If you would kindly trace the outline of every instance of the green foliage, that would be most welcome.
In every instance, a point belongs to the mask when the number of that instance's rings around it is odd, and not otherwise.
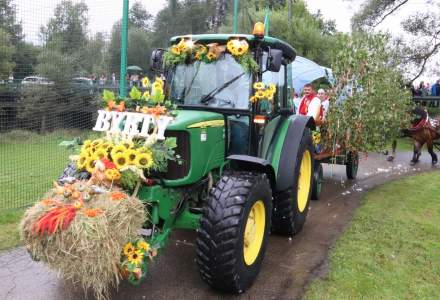
[[[63,53],[59,48],[55,47],[51,48],[47,48],[43,51],[42,51],[38,57],[38,64],[36,68],[37,72],[60,85],[66,85],[74,77],[76,64],[76,57],[67,53]]]
[[[107,102],[112,101],[116,99],[116,97],[113,91],[108,90],[104,90],[103,92],[103,96],[102,97],[105,103],[109,103]]]
[[[136,186],[139,181],[139,176],[133,171],[129,169],[122,172],[121,173],[121,180],[120,178],[121,187],[125,190],[130,192],[134,191],[134,190]]]
[[[183,53],[179,55],[177,55],[173,54],[170,50],[164,53],[163,58],[164,63],[165,67],[172,67],[179,64],[184,63],[187,61],[189,54],[186,52]]]
[[[10,74],[11,74],[15,64],[12,59],[13,55],[15,52],[15,48],[11,42],[10,39],[10,35],[4,30],[0,28],[0,41],[3,41],[0,45],[0,79],[7,79],[9,75]]]
[[[255,74],[258,72],[259,68],[258,63],[253,59],[251,55],[247,54],[246,54],[237,59],[239,63],[242,67],[243,67],[244,71],[249,72],[253,74]]]
[[[363,152],[370,151],[379,151],[385,148],[386,142],[395,137],[403,126],[408,126],[408,111],[411,100],[409,92],[404,88],[402,77],[394,64],[396,61],[395,54],[388,46],[388,37],[383,35],[372,35],[361,33],[356,33],[351,36],[339,35],[338,47],[334,54],[332,69],[338,81],[331,93],[331,99],[338,99],[339,105],[332,102],[325,127],[327,133],[324,137],[326,146],[330,149],[335,141],[350,150]]]
[[[154,164],[153,168],[155,171],[164,172],[167,170],[167,161],[176,159],[174,150],[177,146],[176,142],[176,138],[167,138],[162,142],[158,142],[152,145],[151,150],[153,154],[154,160]]]
[[[133,86],[129,94],[130,98],[134,100],[140,100],[142,96],[142,92],[134,86]]]

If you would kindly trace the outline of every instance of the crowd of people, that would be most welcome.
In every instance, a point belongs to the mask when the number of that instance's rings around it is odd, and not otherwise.
[[[431,85],[430,83],[426,83],[422,81],[416,86],[411,86],[411,91],[413,96],[420,96],[424,97],[429,96],[440,96],[440,80],[439,78],[436,82]]]

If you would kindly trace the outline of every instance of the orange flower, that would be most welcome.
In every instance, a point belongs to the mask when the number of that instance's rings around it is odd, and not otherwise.
[[[162,115],[166,112],[166,108],[164,106],[158,105],[149,109],[149,113],[156,117]]]
[[[100,209],[85,209],[83,212],[86,216],[91,217],[95,217],[102,213],[102,210]]]
[[[111,111],[115,105],[115,102],[112,100],[108,102],[108,110]]]
[[[114,200],[122,200],[127,198],[127,195],[125,193],[117,191],[111,193],[111,199]]]

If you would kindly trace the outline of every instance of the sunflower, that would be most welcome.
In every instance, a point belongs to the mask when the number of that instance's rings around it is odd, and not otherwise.
[[[118,153],[113,156],[112,156],[114,164],[116,165],[117,169],[120,169],[127,165],[128,161],[128,159],[125,153]]]
[[[156,77],[155,80],[155,82],[159,82],[162,86],[164,85],[164,81],[159,77]]]
[[[200,52],[196,52],[194,56],[194,59],[197,60],[201,60],[202,54]]]
[[[217,58],[216,54],[215,53],[210,51],[210,52],[207,53],[206,58],[210,61],[211,61]]]
[[[133,141],[129,140],[127,140],[122,143],[122,144],[126,149],[130,149],[134,147],[134,145]]]
[[[245,50],[245,48],[240,46],[241,47],[236,48],[236,56],[240,56],[246,53]]]
[[[128,164],[132,164],[131,165],[135,164],[135,161],[137,157],[138,153],[136,150],[130,149],[126,151],[125,154],[128,158]]]
[[[144,88],[148,88],[150,84],[150,82],[148,78],[149,77],[144,77],[141,81],[142,85]]]
[[[89,156],[88,153],[81,153],[79,158],[77,162],[77,169],[80,170],[84,169],[86,167],[86,163]]]
[[[230,53],[233,53],[234,52],[236,47],[235,44],[235,40],[231,40],[227,42],[227,48]]]
[[[137,250],[138,251],[134,251],[129,255],[127,257],[129,262],[134,264],[136,265],[140,265],[142,263],[144,256],[144,255],[141,251]]]
[[[265,98],[266,94],[265,91],[261,90],[259,90],[257,91],[256,92],[254,96],[258,99],[262,99]]]
[[[254,89],[257,90],[263,90],[265,88],[265,84],[262,82],[255,82],[253,86]]]
[[[160,81],[155,81],[153,84],[153,90],[158,90],[163,88],[163,83],[159,82]]]
[[[88,148],[91,146],[92,141],[90,140],[85,140],[83,144],[83,148],[87,149]]]
[[[207,53],[207,47],[206,47],[203,45],[199,45],[198,48],[197,53],[201,56]]]
[[[104,171],[104,174],[107,180],[112,181],[119,180],[121,177],[121,173],[116,169],[108,169]]]
[[[148,90],[144,92],[142,96],[142,99],[147,100],[150,98],[150,93]]]
[[[94,148],[96,148],[102,144],[103,144],[104,141],[101,139],[97,139],[91,142],[91,146]]]
[[[124,254],[128,257],[130,255],[134,252],[135,252],[135,249],[132,243],[130,242],[125,245],[123,250]]]
[[[181,50],[176,46],[175,45],[171,47],[171,52],[175,55],[179,55],[181,54]]]
[[[112,147],[112,143],[108,141],[104,141],[100,146],[101,148],[107,151],[108,149]]]
[[[146,252],[150,249],[150,245],[146,242],[142,240],[138,242],[137,245],[138,248],[144,250],[144,252]]]
[[[185,41],[183,39],[177,44],[177,48],[182,52],[183,52],[187,51],[188,47]]]
[[[274,94],[270,89],[266,89],[265,94],[265,98],[267,98],[269,100],[273,100]]]
[[[86,170],[90,173],[93,173],[95,168],[96,160],[99,159],[95,156],[93,156],[89,157],[86,161],[86,165],[85,166]]]
[[[111,151],[111,155],[113,159],[115,155],[119,153],[123,153],[127,148],[125,146],[121,145],[116,145],[118,146],[113,147]]]
[[[149,152],[141,153],[139,153],[135,161],[136,166],[137,166],[144,169],[148,169],[152,167],[154,162],[151,152],[147,151]]]
[[[268,86],[268,89],[273,93],[277,92],[276,91],[276,85],[274,83],[270,83]]]
[[[104,158],[108,158],[108,154],[106,150],[102,148],[99,148],[99,149],[95,151],[94,155],[100,159]]]

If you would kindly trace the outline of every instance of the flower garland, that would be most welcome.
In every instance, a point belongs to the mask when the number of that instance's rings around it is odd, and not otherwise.
[[[258,72],[258,65],[249,53],[249,44],[245,39],[233,38],[228,41],[226,45],[219,45],[218,43],[214,43],[206,45],[194,43],[191,38],[183,38],[176,44],[171,46],[165,54],[164,57],[164,64],[169,67],[173,67],[179,64],[186,63],[193,61],[201,61],[207,63],[215,62],[220,56],[224,52],[228,51],[243,68],[246,71],[253,73]]]

